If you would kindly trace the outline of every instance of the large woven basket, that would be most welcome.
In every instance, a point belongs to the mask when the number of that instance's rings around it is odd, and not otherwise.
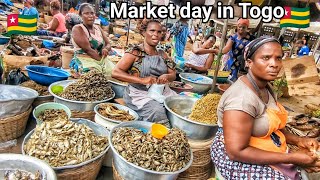
[[[15,139],[19,137],[24,134],[27,122],[28,122],[29,116],[32,110],[31,106],[28,110],[20,114],[13,116],[1,119],[0,120],[0,142],[4,142]]]
[[[69,169],[61,170],[56,170],[56,173],[59,180],[95,180],[97,177],[102,165],[102,163],[104,156],[101,157],[94,161],[81,167]]]
[[[115,167],[113,162],[112,162],[113,176],[113,180],[124,180],[124,178],[122,178]]]
[[[95,117],[95,112],[93,111],[86,111],[82,112],[74,110],[72,110],[71,113],[72,113],[71,117],[74,118],[80,118],[87,119],[93,121],[94,121]]]
[[[211,161],[206,164],[198,165],[194,165],[192,164],[189,169],[188,169],[180,174],[178,179],[208,179],[211,175],[213,167],[213,163]],[[199,178],[200,177],[202,178]]]

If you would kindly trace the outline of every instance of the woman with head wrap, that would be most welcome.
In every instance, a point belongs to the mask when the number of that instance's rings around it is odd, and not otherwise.
[[[219,103],[217,112],[219,129],[215,137],[211,150],[211,156],[217,170],[216,173],[226,179],[264,179],[268,180],[279,179],[301,179],[300,170],[294,165],[303,166],[308,166],[314,168],[319,167],[319,162],[316,161],[317,157],[312,152],[316,151],[319,147],[317,139],[299,137],[290,133],[285,130],[288,114],[282,105],[277,100],[268,82],[275,80],[282,67],[282,59],[283,53],[280,44],[277,39],[268,37],[262,37],[252,41],[246,48],[244,55],[248,69],[248,74],[239,78],[222,96]],[[308,152],[304,153],[298,152],[288,152],[287,144],[297,145],[301,148],[305,148]]]
[[[231,80],[234,81],[238,78],[238,74],[239,70],[243,71],[244,69],[244,65],[243,56],[242,56],[244,48],[247,44],[254,39],[256,38],[248,32],[249,22],[249,20],[240,18],[237,23],[237,30],[235,34],[231,36],[230,37],[222,51],[223,54],[229,53],[229,58],[225,67],[224,70],[229,71],[231,70]]]
[[[70,43],[69,42],[71,38],[71,36],[72,28],[76,25],[82,23],[82,19],[81,18],[78,14],[74,13],[68,13],[65,18],[66,20],[66,26],[68,30],[68,32],[65,39],[66,39],[66,43]]]

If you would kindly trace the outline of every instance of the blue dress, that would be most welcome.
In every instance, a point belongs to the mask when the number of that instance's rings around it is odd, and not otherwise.
[[[22,12],[21,15],[36,15],[37,17],[38,18],[39,18],[39,14],[36,8],[34,7],[29,8],[25,7]]]
[[[305,45],[299,49],[297,55],[299,56],[297,57],[306,56],[304,55],[308,56],[310,51],[309,47]]]
[[[184,51],[186,44],[189,33],[189,31],[188,24],[184,24],[180,22],[182,21],[178,21],[170,30],[170,32],[173,36],[174,34],[174,41],[173,56],[183,57]]]

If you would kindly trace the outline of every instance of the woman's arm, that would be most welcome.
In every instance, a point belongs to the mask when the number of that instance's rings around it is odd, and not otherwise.
[[[50,31],[54,31],[55,32],[58,27],[59,23],[58,19],[57,18],[53,18],[52,22],[49,27],[46,28],[46,30]]]
[[[219,51],[215,49],[205,49],[200,47],[199,43],[194,43],[193,48],[192,46],[192,51],[194,54],[198,54],[199,55],[211,53],[218,54]]]
[[[117,64],[115,68],[113,69],[112,74],[112,78],[118,79],[118,80],[130,83],[146,84],[145,85],[149,84],[153,84],[157,82],[157,78],[155,77],[150,77],[142,78],[132,75],[129,74],[128,71],[131,67],[134,62],[136,61],[137,57],[138,56],[129,53],[125,53],[125,54],[122,58]]]
[[[286,138],[286,142],[289,144],[297,145],[298,146],[310,150],[308,151],[313,151],[318,149],[319,148],[319,144],[317,140],[313,138],[300,137],[293,134],[289,132],[284,129],[280,130],[282,131]]]
[[[91,48],[91,46],[88,39],[86,38],[78,38],[81,37],[86,37],[85,33],[81,27],[79,26],[75,26],[72,30],[72,37],[75,43],[86,53],[92,58],[99,61],[101,60],[101,58],[97,51]]]
[[[225,54],[229,52],[232,48],[233,41],[230,39],[229,38],[225,46],[222,50],[222,53]]]
[[[176,78],[176,70],[174,69],[172,69],[168,67],[168,73],[166,74],[164,74],[160,76],[159,77],[157,81],[157,83],[162,84],[163,84],[174,81]],[[171,60],[165,52],[161,52],[163,53],[163,57],[166,59],[170,59]]]
[[[106,51],[110,51],[111,49],[111,45],[108,38],[104,32],[101,28],[101,27],[98,26],[102,34],[103,39],[105,43],[105,44],[104,48],[108,50]]]
[[[249,146],[249,143],[251,135],[254,122],[254,118],[248,114],[242,111],[233,110],[229,110],[224,112],[223,123],[224,134],[226,151],[228,156],[231,160],[236,161],[247,163],[256,164],[266,164],[268,165],[282,163],[289,163],[303,165],[312,165],[317,158],[310,154],[296,153],[283,153],[271,152],[262,150]]]
[[[205,65],[203,66],[205,67],[201,67],[190,64],[186,64],[186,66],[201,72],[207,72],[208,70],[209,69],[210,69],[214,60],[214,55],[212,54],[211,53],[206,61]]]

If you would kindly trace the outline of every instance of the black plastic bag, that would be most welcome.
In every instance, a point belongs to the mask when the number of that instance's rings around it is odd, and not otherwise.
[[[24,82],[29,80],[29,78],[22,72],[21,71],[20,67],[19,69],[15,70],[11,70],[6,80],[6,84],[11,85],[18,85]]]

